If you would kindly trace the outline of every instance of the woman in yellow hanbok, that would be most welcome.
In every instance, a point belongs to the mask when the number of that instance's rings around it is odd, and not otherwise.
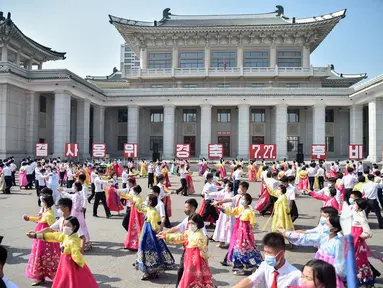
[[[141,177],[147,177],[147,164],[145,160],[141,160],[140,165],[140,173]]]
[[[267,186],[268,193],[273,196],[279,198],[274,204],[271,231],[273,232],[277,232],[277,228],[283,227],[286,231],[294,231],[294,226],[291,217],[290,212],[290,208],[286,194],[286,186],[280,184],[278,190],[274,190],[269,186]],[[270,218],[269,219],[264,226],[263,229],[264,230],[267,228]]]
[[[258,182],[261,178],[261,177],[263,170],[264,163],[262,161],[262,163],[259,168],[256,174],[256,179]]]

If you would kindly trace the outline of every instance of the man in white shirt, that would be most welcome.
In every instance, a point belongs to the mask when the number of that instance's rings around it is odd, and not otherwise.
[[[215,184],[212,183],[213,179],[213,174],[209,173],[207,176],[206,183],[203,188],[202,193],[204,196],[205,202],[205,206],[204,211],[202,217],[204,220],[208,218],[209,215],[212,219],[209,226],[210,228],[214,228],[214,224],[218,219],[218,215],[216,209],[212,204],[212,199],[210,195],[211,192],[217,192],[217,191],[222,189],[222,187],[218,188]]]
[[[290,213],[292,221],[293,222],[297,219],[299,215],[297,206],[295,201],[296,197],[296,194],[298,194],[298,191],[294,184],[295,182],[295,177],[293,176],[289,176],[291,177],[283,176],[280,181],[286,186],[286,195],[288,199],[290,208]]]
[[[85,218],[87,205],[88,192],[88,188],[86,184],[85,183],[86,179],[86,175],[84,174],[80,174],[78,177],[78,179],[82,186],[82,191],[80,192],[82,196],[83,199],[82,204],[82,209],[84,214],[84,218]]]
[[[181,187],[176,190],[177,195],[182,191],[183,191],[182,195],[184,196],[188,196],[187,193],[187,184],[184,166],[183,162],[180,167],[179,172],[180,177]]]
[[[26,176],[28,183],[26,187],[26,189],[32,189],[33,181],[34,180],[33,177],[34,169],[31,162],[28,162],[28,163],[25,169],[26,173]]]
[[[324,187],[324,179],[325,171],[323,167],[323,163],[319,164],[319,168],[318,168],[315,176],[319,177],[318,178],[319,189],[323,189]]]
[[[124,167],[122,174],[122,187],[123,189],[127,188],[127,186],[129,175],[127,171],[129,169],[126,167]]]
[[[193,198],[191,198],[185,201],[184,212],[187,216],[181,223],[174,227],[173,227],[166,231],[166,233],[176,233],[178,232],[183,233],[187,231],[188,229],[188,222],[189,216],[195,213],[198,206],[198,202]],[[185,250],[181,256],[180,265],[177,272],[177,280],[176,287],[178,287],[184,271],[184,256]],[[205,227],[204,226],[201,230],[205,235],[208,240],[208,235]],[[159,239],[160,238],[164,235],[164,232],[160,232],[158,235]],[[184,247],[185,249],[185,245],[184,243]]]
[[[352,167],[348,167],[347,170],[348,174],[343,177],[341,181],[341,186],[344,186],[345,190],[345,194],[347,203],[350,204],[349,201],[350,196],[352,191],[353,191],[354,187],[358,182],[358,180],[354,174],[353,173],[353,169]]]
[[[6,288],[18,288],[17,286],[6,278],[4,274],[4,268],[7,258],[8,254],[6,249],[5,247],[0,245],[0,277]]]
[[[164,188],[165,183],[166,179],[164,176],[165,175],[160,175],[158,178],[159,181],[157,185],[152,187],[152,188],[157,187],[160,189],[159,195],[158,199],[162,201],[165,196],[167,196],[165,191]],[[171,224],[167,214],[166,209],[165,210],[165,226],[166,228],[170,228],[171,226]]]
[[[315,163],[311,163],[310,166],[307,171],[308,171],[308,173],[309,187],[310,191],[314,191],[314,183],[316,172],[317,172],[316,165]]]
[[[377,200],[378,194],[377,196],[377,191],[379,187],[382,187],[382,182],[378,184],[374,182],[374,175],[370,174],[367,175],[368,180],[363,186],[361,191],[363,195],[367,200],[368,207],[365,211],[367,218],[368,218],[369,213],[373,210],[376,215],[379,224],[379,228],[383,230],[383,219],[381,215],[381,210]]]
[[[162,175],[160,165],[161,167],[161,163],[158,162],[156,166],[155,171],[157,183],[159,182],[158,179],[159,176]]]
[[[74,182],[74,178],[75,174],[73,172],[72,168],[72,164],[70,164],[68,169],[66,170],[67,176],[67,188],[72,188]]]
[[[160,227],[160,231],[162,231],[164,226],[165,226],[166,218],[165,208],[164,204],[160,198],[160,187],[156,186],[153,186],[152,189],[153,193],[157,198],[157,202],[158,200],[156,207],[155,207],[160,216],[161,222]]]
[[[153,161],[150,161],[148,167],[148,188],[149,188],[153,187],[154,181],[154,168]]]
[[[129,222],[130,218],[131,206],[130,201],[126,201],[126,212],[123,219],[122,224],[122,225],[127,232],[128,232]],[[117,192],[118,193],[122,192],[123,193],[135,194],[134,193],[133,189],[134,185],[134,181],[132,178],[128,178],[127,183],[127,187],[123,189],[118,189]]]
[[[267,178],[265,181],[265,185],[266,185],[270,186],[273,190],[277,190],[277,189],[280,184],[281,183],[277,180],[278,174],[278,172],[274,172],[268,171],[267,174]],[[260,213],[263,217],[267,211],[271,208],[278,199],[278,198],[275,197],[271,195],[269,195],[270,199],[269,203],[265,206],[263,210],[260,211]]]
[[[232,288],[270,287],[278,287],[283,288],[291,286],[298,286],[302,273],[296,268],[293,265],[289,264],[285,258],[285,241],[283,235],[274,232],[264,235],[263,242],[265,256],[265,260],[260,265],[256,271],[250,276],[244,279]]]
[[[2,172],[4,176],[5,188],[4,192],[5,194],[9,194],[11,193],[10,191],[12,184],[12,172],[10,166],[10,162],[6,162],[8,163],[5,163],[5,167],[3,168]]]
[[[288,177],[293,176],[294,174],[293,170],[292,169],[292,165],[290,164],[288,164],[287,168],[289,168],[285,171],[284,175]]]
[[[363,174],[364,170],[363,163],[360,161],[358,164],[357,170],[358,176],[364,175]]]
[[[95,195],[95,187],[94,182],[98,175],[96,168],[97,167],[94,167],[91,174],[91,194],[88,198],[88,202],[90,205],[91,201]]]
[[[93,207],[93,217],[98,217],[97,212],[97,211],[99,204],[100,200],[101,201],[104,207],[105,213],[107,218],[109,218],[112,216],[106,202],[106,196],[104,190],[104,186],[106,182],[101,179],[102,174],[103,176],[103,172],[102,168],[99,168],[98,173],[98,178],[97,176],[94,182],[95,186],[95,199]]]
[[[241,180],[242,174],[242,169],[241,165],[237,165],[236,170],[236,172],[235,170],[233,174],[234,180],[233,178],[234,182],[233,184],[234,188],[233,186],[234,191],[234,195],[238,194],[237,193],[237,189],[238,191],[239,184]]]
[[[12,159],[11,162],[10,166],[12,173],[12,185],[15,186],[16,186],[16,181],[15,176],[17,168],[16,164],[14,163],[14,159]]]

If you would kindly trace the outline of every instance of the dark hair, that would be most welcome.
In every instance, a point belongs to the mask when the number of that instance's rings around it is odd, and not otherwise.
[[[86,175],[82,174],[79,175],[79,180],[83,181],[84,183],[86,180]]]
[[[138,186],[133,187],[133,190],[137,195],[141,193],[142,191],[142,189],[140,185],[136,185]]]
[[[135,181],[133,178],[128,178],[128,182],[133,185],[134,185]]]
[[[272,232],[265,235],[262,241],[264,247],[266,246],[280,250],[285,250],[285,241],[284,237],[280,234],[275,232]]]
[[[233,192],[233,183],[231,182],[226,183],[228,186],[231,192],[232,190]]]
[[[374,175],[370,174],[368,174],[367,178],[371,181],[373,181],[375,177]]]
[[[189,215],[188,220],[189,222],[190,220],[197,224],[198,229],[202,229],[204,226],[204,221],[202,217],[197,213],[193,213]]]
[[[369,174],[369,169],[370,171],[369,165],[368,167],[364,168],[364,174]]]
[[[336,178],[332,177],[330,177],[329,179],[328,177],[328,182],[335,183],[336,183]]]
[[[241,187],[246,189],[246,192],[249,188],[249,183],[245,181],[241,181],[243,182],[240,182],[239,186],[241,186]]]
[[[246,193],[241,196],[244,196],[246,201],[248,205],[251,205],[252,201],[252,198],[250,194]]]
[[[266,176],[267,178],[271,178],[272,176],[272,172],[271,171],[267,171]]]
[[[330,216],[329,217],[329,221],[333,228],[335,228],[337,233],[342,231],[342,228],[340,224],[340,217],[338,216],[332,215]]]
[[[380,176],[381,174],[382,173],[378,170],[376,170],[375,173],[376,176]]]
[[[48,208],[52,207],[54,205],[54,201],[52,196],[48,195],[43,195],[42,200],[42,201],[46,203],[47,207]]]
[[[160,174],[162,175],[158,176],[158,182],[159,182],[165,179],[164,175]]]
[[[158,202],[157,196],[156,196],[153,194],[149,194],[148,196],[149,200],[150,206],[154,208],[155,207],[157,206]]]
[[[335,187],[331,187],[328,189],[331,196],[334,197],[336,196],[337,192],[336,188]]]
[[[60,198],[57,203],[58,206],[62,206],[68,208],[70,213],[72,206],[72,200],[69,198]]]
[[[350,194],[355,196],[357,200],[358,199],[363,197],[363,196],[362,192],[355,190],[350,193]]]
[[[282,185],[279,185],[280,190],[281,188],[281,193],[284,194],[286,194],[287,189],[286,186]]]
[[[74,216],[69,216],[65,218],[65,220],[70,222],[72,225],[73,226],[75,227],[72,234],[77,233],[80,227],[80,225],[78,219]]]
[[[284,176],[280,178],[280,181],[285,183],[289,182],[289,178],[286,176]]]
[[[82,191],[82,184],[79,182],[75,182],[74,185],[77,190],[78,191]]]
[[[153,192],[159,194],[160,194],[161,190],[160,187],[156,186],[153,186],[152,189]]]
[[[323,286],[323,287],[330,288],[336,288],[337,286],[336,274],[334,266],[330,264],[329,263],[319,259],[313,259],[306,263],[307,264],[303,267],[308,267],[312,268],[313,272],[313,276],[314,282],[316,278]]]
[[[358,182],[360,183],[364,183],[365,181],[366,180],[364,175],[360,175],[359,177],[358,175]]]
[[[0,265],[4,266],[5,264],[7,259],[7,255],[8,253],[5,247],[1,245],[0,246]]]
[[[206,176],[206,180],[213,179],[213,174],[212,173],[208,173]]]
[[[191,198],[187,200],[186,199],[185,204],[187,204],[192,207],[196,210],[198,206],[198,202],[193,198]]]
[[[288,181],[289,183],[294,182],[295,182],[295,176],[288,176]]]
[[[347,170],[348,173],[352,173],[353,172],[353,168],[352,167],[348,167]]]
[[[326,207],[322,207],[320,210],[320,212],[327,214],[330,216],[338,216],[338,212],[339,213],[337,209],[336,209],[332,207],[328,206]]]
[[[359,198],[355,200],[356,204],[358,205],[359,209],[364,210],[366,209],[368,205],[367,203],[367,199],[361,198]]]
[[[52,189],[46,187],[44,188],[40,191],[40,195],[44,194],[50,196],[54,195],[53,194],[53,193]]]

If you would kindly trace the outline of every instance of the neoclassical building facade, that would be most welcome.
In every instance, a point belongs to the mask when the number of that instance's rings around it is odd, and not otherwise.
[[[80,158],[91,158],[91,143],[105,143],[110,157],[124,157],[124,143],[138,143],[139,157],[149,158],[157,146],[163,159],[174,158],[176,144],[190,144],[191,158],[208,157],[208,144],[222,144],[225,158],[249,158],[249,144],[276,144],[277,159],[294,159],[300,143],[307,160],[311,157],[311,144],[326,144],[327,158],[347,158],[349,144],[363,144],[365,158],[372,162],[382,161],[383,131],[378,121],[383,118],[383,75],[359,84],[368,75],[337,73],[331,64],[313,68],[310,62],[310,55],[345,16],[345,10],[325,15],[302,19],[285,16],[283,7],[278,6],[275,12],[263,14],[223,15],[175,15],[165,8],[161,21],[145,22],[109,16],[110,22],[122,36],[126,44],[140,59],[140,68],[130,69],[131,65],[121,65],[122,71],[115,69],[109,76],[88,76],[84,79],[67,70],[43,70],[43,62],[65,59],[65,53],[56,52],[28,38],[13,22],[10,15],[0,14],[0,158],[12,155],[19,158],[35,154],[35,143],[48,143],[49,155],[64,157],[65,143],[78,143]]]

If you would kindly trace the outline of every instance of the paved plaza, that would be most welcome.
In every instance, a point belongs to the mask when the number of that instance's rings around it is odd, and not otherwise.
[[[176,280],[176,271],[168,271],[152,282],[141,281],[141,272],[135,270],[132,264],[135,260],[135,253],[123,249],[123,243],[126,233],[121,224],[122,216],[115,216],[109,219],[104,217],[103,206],[99,207],[99,218],[92,218],[92,205],[88,204],[87,217],[87,223],[93,245],[93,249],[85,254],[85,259],[89,267],[94,274],[100,287],[174,287]],[[21,190],[13,187],[11,195],[0,194],[0,235],[4,235],[3,245],[7,246],[9,253],[9,258],[5,270],[5,276],[20,287],[29,287],[32,281],[25,276],[26,266],[30,252],[32,241],[24,235],[34,229],[34,223],[26,222],[22,219],[22,215],[36,215],[39,210],[34,190]],[[215,285],[219,287],[231,287],[236,283],[241,280],[243,276],[236,276],[232,274],[230,267],[224,267],[219,264],[227,251],[216,247],[216,243],[210,242],[209,251],[211,255],[209,262]],[[296,229],[307,229],[317,225],[319,212],[322,202],[312,199],[307,196],[302,196],[297,199],[297,203],[300,215],[295,224]],[[309,260],[313,258],[316,250],[311,247],[296,247],[292,250],[287,251],[287,260],[299,268]],[[373,238],[368,240],[371,249],[382,257],[383,251],[382,247],[383,231],[378,229],[375,215],[371,215],[370,224],[374,234]],[[170,219],[173,225],[184,219],[183,204],[187,197],[172,194],[172,203],[173,215]],[[257,225],[255,232],[257,243],[260,243],[265,232],[260,230],[268,219],[257,215]],[[254,200],[252,207],[258,198],[261,183],[250,183],[249,191]],[[200,203],[202,199],[199,195],[203,185],[202,177],[194,176],[194,182],[196,190],[195,197]],[[183,249],[181,245],[168,245],[171,251],[178,264]],[[139,179],[138,183],[144,188],[143,197],[148,194],[147,179]],[[172,189],[179,186],[179,178],[171,175]],[[383,273],[383,264],[375,260],[370,260],[379,271]],[[376,287],[383,287],[383,279],[380,278]],[[42,287],[50,287],[52,282],[48,282]],[[214,230],[208,230],[210,237]]]

